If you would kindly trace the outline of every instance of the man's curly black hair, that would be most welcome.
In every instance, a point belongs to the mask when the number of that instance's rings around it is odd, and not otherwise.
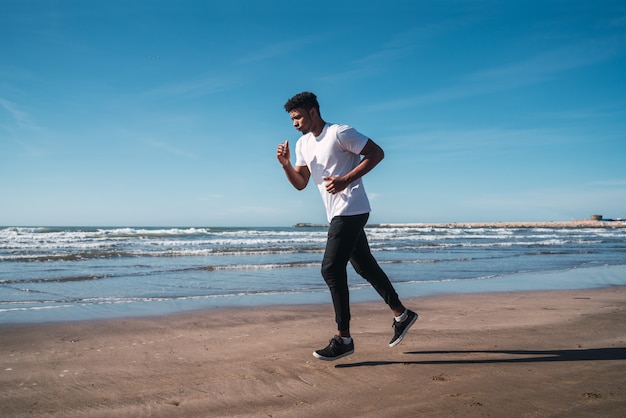
[[[319,104],[317,98],[315,94],[310,92],[303,92],[297,94],[291,98],[285,103],[284,107],[287,112],[291,112],[293,110],[298,108],[302,108],[308,111],[313,108],[317,109],[319,114]]]

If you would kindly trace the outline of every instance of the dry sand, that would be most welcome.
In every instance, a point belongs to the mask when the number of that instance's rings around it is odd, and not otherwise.
[[[333,332],[331,305],[200,311],[163,317],[48,324],[0,326],[0,417],[115,417],[175,417],[247,416],[264,417],[407,417],[414,416],[451,417],[618,417],[626,415],[626,286],[603,289],[578,291],[523,292],[429,297],[404,302],[421,315],[403,343],[392,349],[386,345],[391,336],[391,315],[382,302],[352,305],[355,354],[331,363],[314,359],[310,352],[325,345]]]

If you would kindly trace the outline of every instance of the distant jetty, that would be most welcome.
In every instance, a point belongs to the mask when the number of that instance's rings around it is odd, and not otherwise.
[[[327,224],[323,224],[305,223],[298,223],[294,225],[294,227],[303,228],[313,228],[326,227],[329,225]]]
[[[539,222],[481,222],[459,223],[420,223],[398,224],[385,224],[367,225],[371,227],[404,227],[427,228],[519,228],[604,228],[626,228],[626,221],[620,220],[604,220],[600,221],[592,220],[577,220],[573,221],[561,221]]]
[[[573,221],[526,222],[471,222],[449,223],[402,223],[394,224],[390,223],[372,224],[368,224],[367,227],[374,228],[464,228],[468,229],[475,228],[507,228],[511,229],[534,228],[556,228],[560,229],[565,228],[626,228],[626,221],[622,220],[575,220]],[[294,224],[295,227],[327,227],[328,225],[323,224],[303,223]]]

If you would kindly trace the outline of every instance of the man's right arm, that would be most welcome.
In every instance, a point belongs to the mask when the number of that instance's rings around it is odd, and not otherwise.
[[[307,186],[310,176],[310,172],[307,166],[297,166],[294,168],[290,161],[290,155],[289,142],[287,141],[283,144],[279,144],[277,151],[277,158],[284,170],[289,181],[296,189],[301,190]]]
[[[299,166],[293,167],[290,162],[286,165],[282,165],[284,170],[290,183],[298,190],[303,190],[307,186],[310,176],[310,172],[307,166]]]

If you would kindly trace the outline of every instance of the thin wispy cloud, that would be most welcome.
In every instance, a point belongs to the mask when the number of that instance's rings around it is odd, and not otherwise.
[[[199,198],[200,201],[210,201],[219,200],[224,198],[226,197],[222,194],[221,194],[213,193],[215,194],[210,194]]]
[[[550,119],[555,118],[567,120],[582,120],[599,119],[621,117],[626,118],[626,109],[614,107],[601,109],[597,108],[579,109],[574,109],[556,112],[545,112],[540,115]]]
[[[166,97],[182,97],[189,98],[200,97],[222,92],[229,91],[237,88],[242,85],[242,81],[235,76],[231,75],[221,76],[207,75],[209,76],[199,77],[194,80],[190,80],[182,82],[173,82],[168,84],[164,84],[145,93],[147,96]]]
[[[171,155],[188,159],[196,159],[199,157],[193,153],[177,147],[171,145],[166,142],[158,140],[145,140],[144,143],[155,149],[163,151]]]
[[[544,81],[564,71],[595,64],[615,57],[624,53],[626,37],[620,36],[604,39],[588,40],[578,44],[574,44],[544,52],[525,60],[487,70],[471,75],[467,79],[505,87],[516,87]]]
[[[231,215],[234,213],[238,214],[242,214],[251,216],[262,215],[270,215],[276,213],[276,207],[266,206],[241,206],[239,207],[230,209],[226,212],[223,213],[226,215]]]
[[[594,187],[626,187],[626,179],[611,179],[607,180],[603,180],[593,181],[586,183],[587,186]]]
[[[334,72],[327,74],[322,75],[317,77],[317,81],[318,80],[323,83],[328,83],[335,84],[345,82],[353,82],[357,80],[361,80],[369,78],[376,74],[380,74],[380,70],[375,66],[369,66],[362,68],[353,68],[338,72]]]
[[[33,122],[31,116],[25,111],[21,109],[18,105],[11,101],[7,100],[3,98],[0,98],[0,106],[10,117],[14,124],[22,128],[36,128],[36,126]]]
[[[266,43],[259,47],[254,49],[254,51],[244,54],[235,61],[235,65],[250,64],[257,62],[272,60],[274,58],[287,56],[300,50],[306,50],[314,43],[319,41],[319,37],[304,37],[275,42]]]
[[[475,154],[485,151],[493,152],[497,150],[526,149],[530,147],[538,149],[548,146],[570,146],[577,141],[574,131],[566,129],[542,128],[509,129],[499,128],[469,129],[464,128],[456,130],[438,128],[425,132],[417,132],[413,135],[400,137],[390,137],[386,140],[393,143],[400,148],[406,148],[412,144],[418,143],[420,148],[432,153],[452,153],[456,154],[469,152]]]
[[[383,72],[385,68],[397,65],[406,58],[416,54],[423,45],[427,45],[432,38],[436,38],[448,32],[465,26],[472,18],[464,18],[460,19],[452,19],[417,26],[396,34],[391,34],[389,39],[383,42],[381,46],[362,56],[355,58],[347,69],[322,76],[320,80],[327,82],[338,82],[372,77]]]
[[[616,57],[626,53],[626,36],[617,36],[610,38],[586,41],[581,43],[543,52],[524,60],[483,70],[460,77],[461,82],[449,87],[433,91],[429,93],[378,103],[367,108],[371,110],[390,110],[431,104],[452,101],[486,94],[510,90],[547,81],[554,78],[562,72],[585,66],[593,65]]]

